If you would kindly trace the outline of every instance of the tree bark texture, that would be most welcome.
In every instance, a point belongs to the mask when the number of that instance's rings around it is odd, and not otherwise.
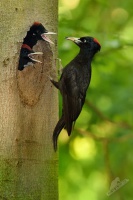
[[[48,75],[55,75],[56,69],[55,63],[56,53],[57,36],[52,36],[51,39],[56,44],[52,46],[46,42],[40,40],[34,48],[33,46],[34,51],[42,51],[43,55],[39,56],[39,60],[41,60],[43,64],[35,64],[34,67],[30,66],[21,71],[17,71],[20,50],[23,40],[27,32],[34,21],[39,21],[50,31],[57,32],[57,18],[58,4],[57,0],[23,0],[19,1],[15,0],[0,0],[0,42],[1,46],[0,55],[0,200],[58,200],[57,171],[57,157],[53,150],[52,139],[52,133],[57,120],[58,108],[57,92],[49,81]]]

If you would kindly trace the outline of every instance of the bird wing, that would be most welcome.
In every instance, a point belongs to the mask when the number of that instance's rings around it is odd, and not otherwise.
[[[71,133],[73,122],[75,122],[79,115],[81,111],[83,104],[84,104],[85,96],[81,94],[80,87],[78,81],[79,77],[80,79],[78,72],[77,74],[77,70],[74,68],[68,71],[67,77],[65,72],[65,77],[62,77],[62,87],[63,105],[63,110],[65,122],[65,127],[67,130],[69,136]]]

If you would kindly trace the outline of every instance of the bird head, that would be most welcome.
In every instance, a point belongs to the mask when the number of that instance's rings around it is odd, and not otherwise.
[[[57,34],[53,32],[48,32],[43,25],[39,22],[33,22],[35,23],[31,26],[30,30],[32,33],[37,39],[38,40],[44,40],[52,44],[55,44],[46,36],[52,34]]]
[[[92,37],[87,36],[85,37],[78,38],[72,37],[68,37],[65,39],[70,40],[72,41],[80,47],[80,49],[86,49],[91,51],[95,51],[95,54],[98,50],[99,52],[101,48],[101,46],[97,39],[96,39]]]
[[[23,44],[21,48],[20,55],[18,70],[23,70],[25,66],[27,66],[31,64],[39,63],[43,63],[42,62],[34,58],[34,55],[41,55],[44,53],[40,52],[34,52],[27,44]]]

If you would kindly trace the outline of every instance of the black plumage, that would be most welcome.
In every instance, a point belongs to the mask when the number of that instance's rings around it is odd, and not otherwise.
[[[48,32],[43,25],[39,22],[34,22],[34,23],[30,28],[30,29],[27,33],[25,38],[24,38],[22,46],[21,45],[20,56],[19,61],[18,70],[22,71],[23,70],[25,66],[27,66],[29,62],[32,62],[33,64],[37,62],[41,63],[40,61],[33,59],[34,54],[35,55],[42,54],[41,52],[35,52],[32,50],[33,46],[35,46],[38,40],[43,40],[45,41],[53,44],[53,42],[46,36],[49,34],[56,34],[52,32]]]
[[[26,66],[33,65],[35,63],[41,63],[41,61],[34,59],[33,56],[36,55],[42,54],[42,52],[34,52],[28,45],[24,44],[23,44],[21,48],[19,61],[18,70],[22,71]]]
[[[53,44],[53,42],[46,36],[50,34],[55,34],[54,32],[50,32],[46,30],[44,26],[39,22],[33,22],[35,23],[31,26],[29,31],[28,31],[26,36],[23,41],[23,44],[27,44],[27,45],[31,47],[29,48],[33,48],[34,44],[35,46],[38,40],[43,40]]]
[[[58,136],[64,127],[67,131],[68,135],[70,136],[72,129],[72,127],[74,123],[78,117],[82,109],[83,105],[85,101],[86,93],[88,87],[91,79],[91,63],[94,56],[100,49],[101,47],[99,43],[95,38],[91,37],[85,37],[77,38],[69,37],[65,39],[67,39],[72,41],[79,46],[80,50],[77,56],[68,64],[66,66],[63,70],[60,80],[57,82],[52,79],[51,80],[55,87],[59,89],[62,95],[63,99],[63,104],[62,115],[55,128],[53,134],[53,141],[55,152],[57,148],[57,142]]]

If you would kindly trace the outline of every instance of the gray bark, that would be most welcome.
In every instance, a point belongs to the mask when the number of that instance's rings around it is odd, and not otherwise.
[[[20,1],[14,0],[0,1],[0,41],[1,45],[0,56],[0,199],[7,200],[58,200],[57,171],[57,157],[53,150],[52,139],[52,133],[57,120],[58,108],[57,92],[51,84],[47,75],[55,75],[56,44],[51,47],[47,42],[39,41],[34,49],[36,51],[42,51],[43,55],[38,58],[44,63],[40,64],[35,64],[35,68],[30,66],[21,71],[17,71],[20,48],[24,37],[34,21],[39,21],[50,31],[57,32],[57,0],[24,0]],[[57,36],[52,36],[51,38],[57,45]]]

